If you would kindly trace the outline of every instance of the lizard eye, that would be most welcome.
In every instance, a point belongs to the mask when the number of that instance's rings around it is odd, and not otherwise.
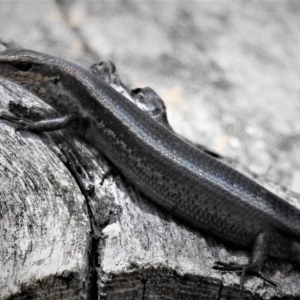
[[[29,71],[32,67],[32,64],[30,63],[24,62],[20,62],[16,64],[15,63],[15,67],[20,71],[24,71],[23,72]]]

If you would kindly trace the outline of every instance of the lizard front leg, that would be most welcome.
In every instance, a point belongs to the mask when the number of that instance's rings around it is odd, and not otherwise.
[[[8,121],[18,125],[18,126],[15,131],[28,130],[28,131],[43,132],[54,131],[66,128],[68,126],[74,121],[79,118],[73,115],[68,115],[60,117],[48,119],[46,119],[39,121],[29,121],[8,113],[8,112],[5,111],[0,113],[0,119]]]
[[[70,115],[65,115],[67,116],[57,117],[58,118],[45,119],[40,121],[29,123],[27,125],[20,127],[17,128],[17,130],[24,130],[40,132],[46,132],[59,130],[68,127],[71,123],[77,119],[76,116]]]
[[[70,114],[57,117],[53,115],[53,111],[49,111],[45,109],[34,107],[29,108],[17,103],[11,102],[9,105],[9,111],[0,111],[0,119],[8,121],[18,125],[17,126],[16,131],[26,131],[45,132],[54,131],[58,130],[63,129],[74,123],[88,127],[89,121],[85,118],[77,114]]]

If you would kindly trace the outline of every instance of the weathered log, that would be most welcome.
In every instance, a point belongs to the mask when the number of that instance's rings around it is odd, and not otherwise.
[[[14,132],[15,125],[0,120],[0,134],[1,138],[0,151],[1,200],[0,205],[1,221],[0,299],[7,299],[106,299],[240,299],[239,275],[230,273],[222,273],[212,270],[213,263],[219,260],[238,263],[247,262],[248,253],[221,243],[213,238],[187,226],[140,194],[120,173],[114,172],[101,183],[105,173],[111,166],[109,162],[89,144],[71,132],[48,134],[38,134],[27,132]],[[300,296],[300,273],[293,264],[277,260],[270,260],[265,270],[267,275],[278,284],[276,288],[265,284],[260,278],[247,277],[243,299],[286,299]],[[45,106],[42,102],[16,85],[0,79],[0,94],[1,108],[7,110],[9,100],[28,106]],[[297,205],[300,197],[251,174],[245,167],[233,161],[221,159],[226,163],[238,169],[281,196]],[[88,193],[90,184],[95,188],[93,193]]]

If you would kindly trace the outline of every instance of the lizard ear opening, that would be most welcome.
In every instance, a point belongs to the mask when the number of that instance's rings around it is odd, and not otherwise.
[[[20,71],[24,71],[23,72],[29,71],[32,67],[32,64],[30,63],[24,62],[20,62],[16,64],[15,63],[15,67]]]
[[[292,262],[293,261],[297,263],[300,264],[300,243],[295,241],[293,242],[292,243],[292,257],[290,258]]]
[[[61,78],[57,77],[53,79],[53,82],[55,85],[59,83],[58,82],[61,80],[59,79]]]

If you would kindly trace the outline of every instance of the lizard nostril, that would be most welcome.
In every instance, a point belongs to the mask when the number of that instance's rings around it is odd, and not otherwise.
[[[16,64],[15,63],[15,67],[20,71],[24,71],[23,72],[29,71],[32,67],[32,64],[24,62],[20,62]]]

